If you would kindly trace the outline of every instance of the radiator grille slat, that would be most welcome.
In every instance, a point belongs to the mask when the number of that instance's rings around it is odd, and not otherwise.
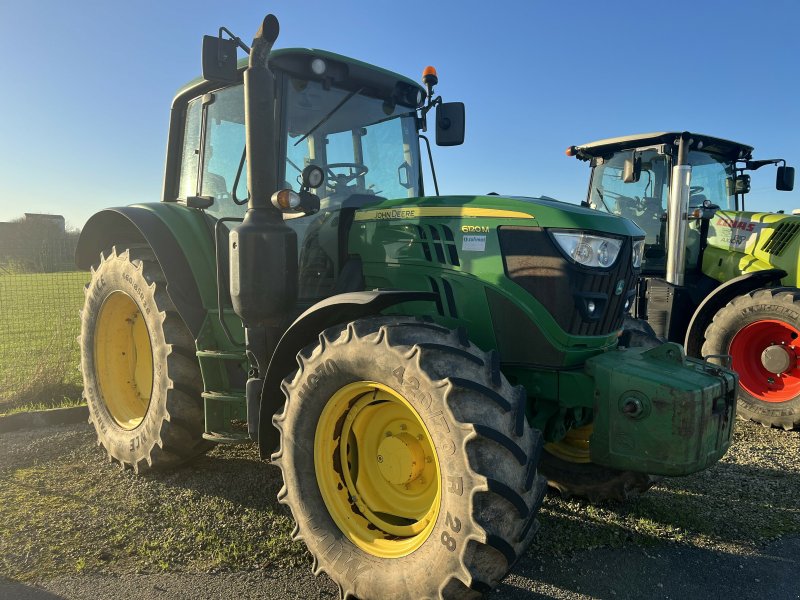
[[[795,237],[800,229],[800,223],[794,222],[785,222],[779,224],[773,232],[769,239],[765,243],[763,247],[764,251],[775,256],[781,256],[782,254]]]

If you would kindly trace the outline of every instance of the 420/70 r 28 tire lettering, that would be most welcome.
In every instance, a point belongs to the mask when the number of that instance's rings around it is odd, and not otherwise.
[[[404,598],[473,598],[495,586],[527,547],[536,531],[535,518],[546,486],[535,470],[541,447],[540,434],[529,427],[525,418],[525,396],[522,388],[513,388],[500,373],[495,356],[470,344],[461,333],[404,317],[377,317],[332,328],[320,334],[319,343],[305,348],[298,356],[299,370],[283,383],[287,403],[274,422],[281,432],[281,447],[272,459],[282,470],[284,485],[278,499],[289,506],[297,523],[295,538],[304,540],[314,558],[314,572],[326,571],[339,586],[346,598],[390,600]]]

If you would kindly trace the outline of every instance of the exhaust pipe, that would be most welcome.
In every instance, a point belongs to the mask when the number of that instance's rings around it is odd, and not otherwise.
[[[244,80],[247,180],[249,192],[248,210],[242,223],[232,229],[229,238],[230,276],[230,292],[233,308],[244,324],[246,348],[250,370],[246,387],[248,428],[251,439],[257,440],[262,388],[268,365],[283,329],[284,322],[297,301],[297,236],[284,222],[282,214],[269,200],[277,188],[277,146],[274,80],[268,65],[269,54],[279,32],[278,19],[270,13],[264,20],[253,41]]]
[[[688,218],[692,168],[688,163],[688,152],[691,141],[689,132],[683,132],[678,140],[678,150],[677,159],[672,169],[667,211],[667,249],[666,282],[678,286],[684,286],[684,281],[686,254],[686,237],[688,226]]]

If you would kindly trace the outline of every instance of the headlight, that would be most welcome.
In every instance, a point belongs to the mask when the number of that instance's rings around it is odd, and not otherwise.
[[[638,240],[634,240],[633,244],[632,255],[632,264],[633,268],[637,269],[641,267],[643,256],[644,249],[644,245],[645,241],[642,239]]]
[[[616,260],[622,245],[622,240],[581,233],[553,232],[554,238],[565,254],[581,265],[592,267],[606,268],[612,266]]]

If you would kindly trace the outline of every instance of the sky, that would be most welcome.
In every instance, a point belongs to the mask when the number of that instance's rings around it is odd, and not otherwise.
[[[586,196],[588,165],[563,155],[566,147],[612,136],[655,131],[692,130],[756,146],[755,158],[783,158],[800,169],[800,4],[797,0],[743,1],[704,0],[659,2],[453,1],[415,3],[344,0],[204,1],[1,0],[0,77],[5,84],[0,103],[0,222],[34,212],[65,214],[69,224],[78,228],[100,208],[160,200],[170,103],[177,89],[200,73],[201,37],[225,26],[249,43],[267,12],[277,15],[282,29],[275,47],[315,47],[357,58],[418,80],[425,65],[435,65],[441,79],[436,91],[447,101],[462,101],[466,104],[467,132],[464,146],[433,149],[442,194],[481,194],[547,195],[577,204]],[[800,175],[794,192],[776,192],[774,166],[754,172],[748,210],[800,209]]]

